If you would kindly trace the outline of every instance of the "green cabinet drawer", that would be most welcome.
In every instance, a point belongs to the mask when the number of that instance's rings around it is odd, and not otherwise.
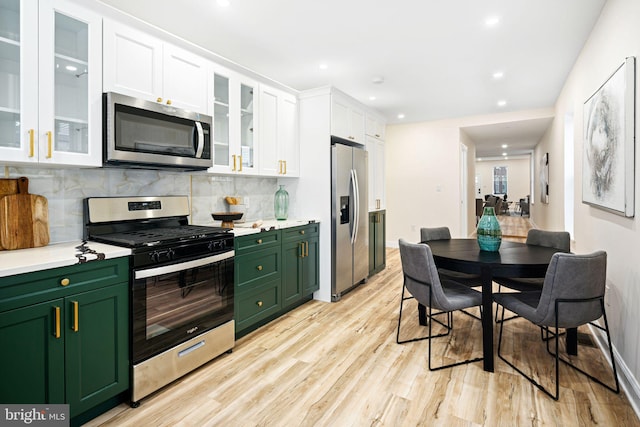
[[[310,224],[296,227],[288,228],[282,230],[283,237],[283,241],[286,242],[303,239],[301,240],[307,239],[318,236],[319,230],[319,223],[312,223]]]
[[[107,260],[97,261],[17,275],[2,278],[0,282],[0,311],[8,310],[57,298],[61,298],[73,294],[129,281],[129,262],[127,257],[121,257]]]
[[[272,247],[279,247],[280,243],[280,234],[279,230],[272,230],[272,231],[256,233],[244,236],[236,237],[234,241],[236,256],[256,250],[259,250]]]
[[[235,318],[236,332],[241,331],[280,311],[280,280],[277,279],[256,287],[242,295],[236,295],[235,308]]]
[[[280,246],[255,252],[248,254],[235,257],[235,275],[236,291],[241,294],[244,290],[256,285],[275,278],[279,278],[280,274]]]

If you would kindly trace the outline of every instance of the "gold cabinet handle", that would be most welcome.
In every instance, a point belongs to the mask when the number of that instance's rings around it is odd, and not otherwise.
[[[263,306],[263,302],[261,301],[257,301],[256,304],[258,307],[262,307]]]
[[[279,166],[278,173],[281,174],[282,174],[283,169],[282,160],[278,160]]]
[[[301,242],[299,244],[300,254],[299,252],[299,257],[302,258],[304,257],[304,244],[305,243]]]
[[[61,286],[68,286],[70,283],[70,279],[66,278],[63,278],[60,282]]]
[[[53,132],[49,131],[47,133],[46,131],[47,139],[47,154],[46,158],[51,158],[52,156],[52,133]]]
[[[258,244],[262,244],[263,240],[262,242],[262,239],[257,239],[256,242]]]
[[[301,230],[298,232],[302,235],[306,234],[305,233],[305,230]]]
[[[74,332],[78,332],[79,328],[79,303],[76,301],[72,301],[73,311],[73,322],[72,329]]]
[[[305,244],[306,249],[305,252],[305,257],[308,257],[309,255],[309,248],[308,241],[306,241]]]
[[[28,131],[29,135],[29,157],[34,157],[35,143],[35,130],[33,129],[31,129]]]
[[[55,330],[54,334],[55,338],[60,338],[60,317],[61,311],[60,307],[55,307]]]
[[[233,166],[232,171],[236,171],[236,155],[232,155],[233,159]]]
[[[381,201],[380,199],[376,199],[376,208],[379,209],[380,209]]]
[[[258,271],[262,271],[263,270],[263,266],[262,265],[258,265],[257,268]]]
[[[157,100],[158,103],[162,103],[162,101],[163,101],[161,97],[158,97]]]
[[[286,176],[287,172],[287,162],[285,159],[283,162],[284,166],[284,170],[283,174],[285,174]]]
[[[239,171],[241,172],[243,170],[242,155],[237,156],[239,157]]]
[[[171,105],[172,103],[172,101],[171,100],[167,100],[166,103],[167,105]]]

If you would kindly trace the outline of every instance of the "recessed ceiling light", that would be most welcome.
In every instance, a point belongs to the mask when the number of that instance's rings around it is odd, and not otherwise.
[[[490,16],[485,19],[485,25],[488,27],[493,27],[497,25],[500,21],[500,18],[497,16]]]
[[[504,72],[500,71],[498,71],[492,74],[493,78],[496,80],[502,79],[504,76]]]
[[[502,153],[503,156],[507,156],[507,153],[505,152]]]
[[[375,96],[369,96],[369,100],[373,101],[377,99],[376,98]]]
[[[230,5],[230,1],[228,0],[217,0],[217,4],[222,7],[226,7]]]
[[[401,113],[397,115],[398,120],[399,119],[403,119],[405,118],[405,114]]]
[[[509,159],[506,155],[504,158],[504,160],[508,160]]]
[[[320,63],[319,66],[319,67],[321,70],[325,70],[328,69],[328,64],[324,63]]]
[[[505,149],[508,148],[508,145],[506,144],[503,144],[502,143],[501,148]]]
[[[502,107],[506,106],[507,103],[506,100],[500,100],[497,102],[497,106]]]
[[[65,65],[65,69],[69,71],[77,71],[77,67],[71,65],[67,65],[66,67]]]

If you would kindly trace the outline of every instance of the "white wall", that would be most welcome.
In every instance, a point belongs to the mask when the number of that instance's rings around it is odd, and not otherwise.
[[[399,237],[412,241],[419,241],[419,227],[448,226],[453,237],[461,237],[461,221],[467,218],[469,234],[473,232],[475,225],[474,185],[475,165],[474,161],[469,161],[468,208],[466,213],[461,213],[460,204],[461,199],[460,142],[469,148],[469,159],[475,159],[475,145],[460,128],[485,124],[506,123],[513,121],[551,117],[554,113],[552,108],[527,111],[469,117],[439,121],[390,125],[386,129],[385,152],[386,156],[387,246],[397,246]]]
[[[574,213],[575,231],[575,252],[584,253],[600,249],[607,251],[608,261],[606,306],[613,335],[613,343],[623,362],[623,371],[635,379],[632,385],[637,400],[640,391],[637,387],[637,380],[640,376],[640,286],[640,233],[637,219],[640,214],[640,198],[638,194],[640,187],[640,151],[636,146],[635,201],[636,218],[625,218],[581,203],[582,186],[583,104],[608,78],[628,56],[638,57],[640,50],[640,0],[608,0],[596,25],[569,75],[556,104],[556,117],[560,118],[569,113],[574,113],[574,126],[575,148],[574,154],[575,180]],[[549,205],[536,206],[540,211],[536,218],[546,227],[561,227],[563,222],[562,211],[562,196],[552,188],[561,188],[564,123],[557,119],[535,152],[537,160],[546,151],[552,152],[551,177],[552,194]],[[636,102],[636,136],[640,117],[640,109]],[[636,71],[636,100],[639,87]]]
[[[529,194],[531,177],[530,168],[530,162],[529,158],[523,158],[521,159],[495,160],[477,161],[475,165],[476,172],[481,178],[482,191],[480,195],[475,196],[483,199],[485,194],[493,194],[493,171],[494,167],[507,166],[507,192],[509,200],[517,201]]]

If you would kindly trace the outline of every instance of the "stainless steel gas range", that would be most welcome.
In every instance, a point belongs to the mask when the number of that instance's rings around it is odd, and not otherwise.
[[[130,261],[131,352],[132,374],[131,394],[132,406],[137,406],[140,399],[234,347],[234,323],[233,318],[234,244],[233,235],[225,228],[188,225],[189,203],[187,196],[166,196],[162,197],[109,197],[84,199],[85,239],[131,248],[132,254]]]

